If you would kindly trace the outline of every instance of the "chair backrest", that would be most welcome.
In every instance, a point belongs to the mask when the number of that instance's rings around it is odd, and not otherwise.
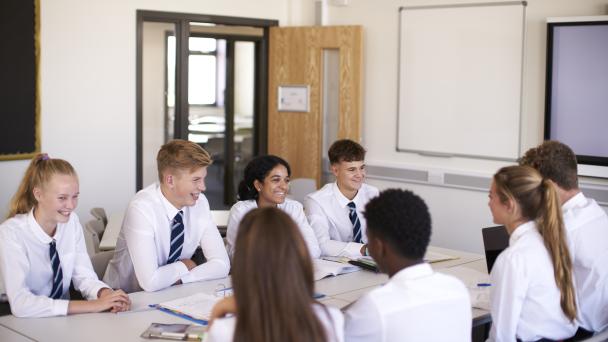
[[[90,210],[91,215],[97,219],[102,221],[104,226],[107,225],[108,219],[106,214],[105,209],[104,209],[100,207],[95,207]]]
[[[303,203],[305,196],[317,190],[316,183],[315,179],[307,178],[297,178],[291,180],[289,185],[290,187],[288,197],[301,203]]]
[[[112,258],[114,254],[114,251],[105,251],[94,254],[90,258],[95,272],[100,280],[103,279],[107,266],[109,262]]]
[[[87,222],[83,228],[83,231],[85,243],[89,256],[92,256],[98,253],[99,251],[100,238],[98,234],[92,226],[95,226],[99,220],[92,220]]]
[[[107,225],[104,224],[101,220],[97,219],[96,220],[92,220],[88,222],[87,223],[92,230],[97,234],[100,240],[102,238]]]

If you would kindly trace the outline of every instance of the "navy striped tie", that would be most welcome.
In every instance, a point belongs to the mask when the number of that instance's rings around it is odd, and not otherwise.
[[[353,241],[358,243],[362,243],[361,225],[357,213],[356,206],[354,202],[350,202],[348,203],[349,211],[349,216],[350,220],[353,225]]]
[[[171,229],[171,240],[169,256],[166,264],[170,264],[176,261],[180,256],[183,248],[184,236],[183,212],[180,210],[173,219]]]
[[[50,244],[49,254],[52,268],[53,272],[53,277],[51,293],[49,297],[53,299],[58,299],[62,297],[63,293],[63,275],[61,266],[59,256],[57,252],[55,239]]]

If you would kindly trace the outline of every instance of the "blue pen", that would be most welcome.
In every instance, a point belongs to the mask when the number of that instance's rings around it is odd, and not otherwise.
[[[491,286],[491,283],[477,283],[477,286],[480,287],[486,287]]]

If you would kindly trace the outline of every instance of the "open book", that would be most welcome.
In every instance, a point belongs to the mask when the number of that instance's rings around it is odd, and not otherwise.
[[[429,263],[433,263],[445,261],[458,259],[458,257],[430,251],[427,250],[424,257],[424,261]]]
[[[351,265],[347,263],[337,262],[321,259],[316,259],[313,261],[314,271],[314,281],[330,276],[335,276],[341,274],[353,272],[360,270],[358,266]]]
[[[157,304],[155,307],[160,310],[168,313],[173,314],[200,324],[207,324],[207,322],[210,318],[211,311],[213,307],[222,297],[217,297],[204,293],[198,293],[193,295]]]

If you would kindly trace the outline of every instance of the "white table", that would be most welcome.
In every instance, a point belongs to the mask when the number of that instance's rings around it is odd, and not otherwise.
[[[132,302],[132,312],[113,314],[108,313],[88,314],[37,319],[17,318],[11,315],[0,317],[0,326],[6,327],[9,333],[14,332],[37,341],[120,341],[144,341],[138,336],[152,323],[190,323],[187,320],[149,308],[148,304],[153,304],[194,294],[200,292],[213,293],[222,286],[230,287],[231,283],[229,278],[180,285],[156,292],[139,292],[130,294]],[[324,304],[342,308],[356,300],[365,293],[387,282],[388,276],[367,271],[360,271],[319,280],[315,284],[315,291],[326,295],[321,300]],[[480,267],[486,264],[481,255],[431,247],[432,250],[459,257],[459,259],[431,264],[436,271],[453,274],[466,283],[477,281],[476,275],[482,274]],[[473,309],[474,326],[489,321],[489,311]],[[475,276],[471,279],[471,273]]]
[[[0,341],[13,342],[28,342],[35,341],[21,334],[6,327],[2,326],[0,326]]]
[[[100,251],[115,250],[117,241],[121,228],[125,212],[117,212],[109,215],[107,224],[99,246]],[[220,232],[225,236],[225,233],[229,215],[229,210],[211,210],[212,217]]]

